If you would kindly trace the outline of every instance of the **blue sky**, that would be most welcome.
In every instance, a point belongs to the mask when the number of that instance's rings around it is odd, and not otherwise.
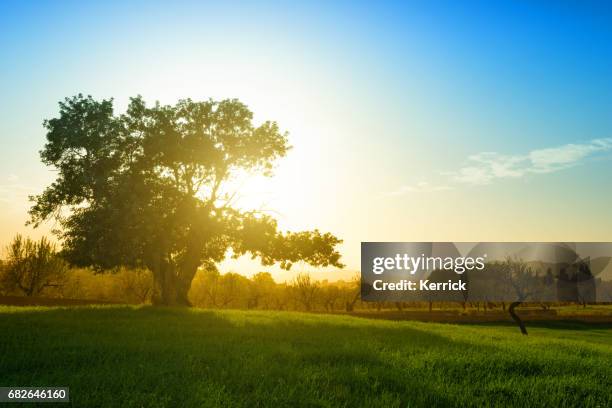
[[[612,240],[612,218],[609,208],[612,147],[607,144],[612,135],[612,7],[604,2],[564,1],[463,2],[451,1],[358,3],[352,2],[233,2],[227,4],[195,2],[27,2],[0,4],[0,141],[2,148],[0,169],[0,242],[6,242],[17,230],[36,235],[22,226],[26,218],[27,194],[40,191],[54,176],[39,163],[37,153],[44,143],[43,119],[55,116],[59,99],[81,92],[100,98],[113,97],[120,112],[131,95],[142,94],[147,100],[171,103],[186,96],[196,99],[236,97],[246,102],[260,119],[274,119],[289,132],[295,148],[271,181],[254,180],[245,186],[247,205],[262,200],[277,210],[282,225],[290,229],[321,227],[342,236],[348,267],[357,268],[360,240]]]

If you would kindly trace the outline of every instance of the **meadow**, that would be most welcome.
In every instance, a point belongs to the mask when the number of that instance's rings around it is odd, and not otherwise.
[[[0,306],[0,386],[70,386],[71,406],[105,407],[288,406],[404,407],[409,406],[566,406],[599,407],[612,406],[612,325],[559,322],[533,324],[528,336],[522,336],[515,327],[503,325],[467,325],[379,320],[337,315],[259,311],[221,311],[127,306],[23,307]]]

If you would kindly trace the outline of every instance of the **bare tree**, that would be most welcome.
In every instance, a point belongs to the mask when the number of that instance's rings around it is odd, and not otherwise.
[[[37,241],[17,235],[7,249],[7,258],[5,262],[3,278],[5,287],[17,289],[27,296],[38,296],[45,288],[62,286],[69,266],[57,254],[55,245],[44,237]]]
[[[360,273],[356,272],[353,276],[350,283],[349,297],[346,303],[346,311],[351,313],[354,309],[355,305],[360,298],[361,292],[361,278]]]
[[[515,299],[509,306],[508,311],[513,320],[517,323],[523,335],[527,335],[528,333],[524,323],[515,310],[520,304],[538,294],[542,289],[543,280],[541,280],[531,266],[520,259],[507,257],[505,261],[496,265],[500,269],[502,281],[501,283],[507,287]]]
[[[320,288],[318,282],[314,281],[308,273],[299,273],[295,278],[293,282],[293,287],[295,291],[297,299],[304,307],[307,311],[311,311],[317,294]]]

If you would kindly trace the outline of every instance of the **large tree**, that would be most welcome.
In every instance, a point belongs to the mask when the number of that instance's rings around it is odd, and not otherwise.
[[[296,261],[304,261],[314,266],[342,266],[336,246],[342,241],[331,234],[317,231],[278,232],[276,220],[265,214],[233,208],[231,187],[238,178],[257,173],[269,176],[276,160],[286,155],[289,149],[287,134],[281,132],[275,122],[267,122],[255,127],[252,112],[238,100],[204,101],[181,100],[175,105],[147,106],[141,97],[132,98],[125,114],[114,115],[112,99],[98,101],[80,94],[60,102],[59,117],[44,121],[48,140],[41,154],[42,161],[57,170],[57,179],[41,194],[32,198],[31,222],[37,225],[48,218],[59,221],[58,233],[63,242],[63,253],[71,263],[105,269],[120,266],[145,266],[153,272],[156,285],[155,303],[167,305],[189,305],[187,295],[197,268],[214,269],[230,250],[236,257],[248,253],[266,265],[278,264],[288,270]]]

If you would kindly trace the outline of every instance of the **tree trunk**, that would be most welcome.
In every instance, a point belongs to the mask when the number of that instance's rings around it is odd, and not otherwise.
[[[182,306],[191,307],[192,305],[188,298],[188,294],[193,280],[198,269],[202,264],[201,251],[204,245],[205,239],[205,232],[198,228],[191,228],[189,232],[188,239],[189,243],[184,256],[178,264],[172,261],[170,256],[163,260],[161,256],[158,260],[158,272],[153,274],[160,294],[157,301],[152,302],[156,305],[171,306]]]
[[[176,281],[177,282],[176,289],[176,304],[180,306],[186,306],[191,307],[192,305],[188,298],[188,295],[195,272],[193,274],[189,273],[185,277],[183,274],[179,274]]]
[[[525,326],[523,322],[515,311],[515,308],[521,304],[523,302],[512,302],[509,307],[508,310],[510,315],[515,322],[516,322],[520,329],[523,335],[527,335],[528,334]]]
[[[153,271],[154,281],[156,289],[156,293],[152,300],[153,304],[159,306],[192,306],[188,299],[188,294],[193,276],[190,278],[176,272],[174,266],[167,263],[162,263],[157,269]]]

